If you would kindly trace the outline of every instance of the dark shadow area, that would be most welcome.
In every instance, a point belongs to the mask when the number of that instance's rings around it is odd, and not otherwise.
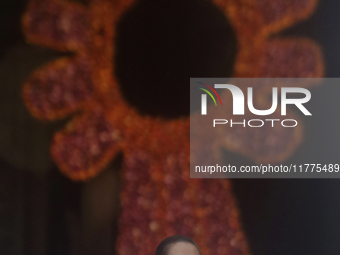
[[[210,2],[205,0],[165,0],[161,1],[147,0],[142,0],[124,15],[119,25],[118,30],[116,65],[116,70],[123,94],[129,103],[136,107],[142,114],[174,118],[185,115],[189,115],[189,97],[190,89],[189,85],[190,77],[230,77],[233,72],[233,68],[236,52],[236,39],[235,34],[229,22],[218,8]]]

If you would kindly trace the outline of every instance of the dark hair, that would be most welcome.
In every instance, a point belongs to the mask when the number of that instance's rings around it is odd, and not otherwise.
[[[189,243],[195,246],[198,250],[200,255],[201,255],[201,252],[199,248],[195,242],[191,239],[187,237],[179,235],[175,235],[175,236],[168,237],[163,240],[158,246],[156,250],[155,255],[167,255],[169,249],[172,245],[180,242]]]

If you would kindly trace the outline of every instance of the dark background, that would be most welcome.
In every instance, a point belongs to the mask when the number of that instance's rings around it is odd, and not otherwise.
[[[118,200],[114,186],[118,188],[119,158],[104,172],[92,181],[85,183],[73,183],[62,176],[49,157],[48,148],[53,132],[63,126],[64,121],[53,123],[41,123],[33,119],[24,108],[20,96],[20,90],[23,82],[31,72],[44,63],[61,55],[51,50],[25,44],[20,27],[20,17],[27,2],[23,0],[1,0],[0,5],[0,175],[0,254],[113,254],[116,235],[117,207],[106,205]],[[183,85],[192,76],[228,76],[232,67],[225,69],[226,59],[232,63],[235,50],[231,31],[221,36],[218,29],[228,30],[228,24],[221,21],[219,15],[197,31],[193,30],[199,20],[208,20],[202,15],[202,9],[206,10],[207,16],[216,14],[211,6],[199,5],[193,0],[183,3],[176,1],[155,5],[156,1],[144,0],[142,5],[133,10],[121,24],[119,44],[121,54],[118,58],[127,59],[117,67],[128,100],[145,114],[162,115],[170,118],[185,114],[188,109],[184,102],[188,95]],[[254,255],[340,254],[340,219],[340,180],[233,180],[235,192],[238,199],[245,229]],[[300,160],[306,163],[339,163],[329,161],[338,159],[340,126],[338,112],[340,88],[313,88],[313,102],[308,108],[323,119],[307,120],[306,141],[291,160]],[[340,37],[339,33],[340,15],[340,2],[336,0],[321,1],[316,12],[310,19],[282,32],[279,36],[290,36],[294,35],[310,37],[322,46],[326,64],[326,77],[340,77]],[[127,43],[129,37],[140,38],[141,42],[161,28],[151,26],[153,16],[146,22],[148,29],[144,31],[139,20],[143,8],[164,17],[163,27],[169,26],[148,47],[158,49],[160,53],[166,51],[171,52],[171,46],[166,39],[170,38],[180,45],[178,56],[164,55],[160,57],[170,60],[161,67],[156,66],[160,54],[146,55]],[[143,87],[157,90],[164,102],[173,96],[167,84],[178,84],[178,89],[185,90],[177,99],[178,105],[174,111],[162,107],[161,103],[154,108],[139,99]],[[211,54],[216,55],[221,54],[227,57],[218,61],[208,70],[199,69],[203,60]],[[188,26],[179,31],[171,29],[174,16],[180,20],[186,17]],[[124,71],[128,64],[134,62],[136,77],[131,79]],[[205,38],[193,48],[185,31],[191,31],[190,36]],[[141,77],[150,74],[149,82],[132,88]],[[239,156],[230,154],[235,161],[249,161]],[[210,52],[208,47],[217,41],[217,46]],[[139,91],[129,96],[128,91],[133,88]],[[177,73],[175,80],[167,79]],[[189,59],[196,63],[188,66]],[[176,3],[184,8],[176,8]],[[223,51],[227,42],[227,51]],[[219,70],[216,74],[210,70]],[[192,14],[187,17],[188,10]],[[183,38],[177,41],[173,38]]]

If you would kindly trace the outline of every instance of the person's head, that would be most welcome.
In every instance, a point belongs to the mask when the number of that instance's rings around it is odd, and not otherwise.
[[[179,235],[175,235],[177,236],[173,236],[165,238],[158,246],[156,250],[155,255],[201,255],[201,251],[200,250],[196,243],[191,239],[187,237]]]

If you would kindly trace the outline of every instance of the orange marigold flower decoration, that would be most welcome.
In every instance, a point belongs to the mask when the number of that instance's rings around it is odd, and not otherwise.
[[[80,112],[64,129],[55,135],[51,148],[53,157],[63,173],[74,180],[86,180],[98,174],[119,151],[124,153],[122,176],[120,234],[117,245],[118,254],[153,254],[159,242],[169,235],[180,234],[194,238],[204,254],[248,254],[248,249],[239,222],[238,213],[228,180],[218,180],[190,179],[189,166],[189,118],[180,118],[171,120],[141,115],[123,99],[116,77],[114,64],[116,31],[117,23],[126,10],[135,4],[135,0],[90,0],[88,6],[64,0],[31,0],[23,19],[24,32],[28,41],[62,51],[75,52],[74,56],[62,58],[41,68],[30,77],[24,86],[23,93],[27,107],[34,116],[43,120],[54,120],[66,117],[74,112]],[[316,6],[315,0],[212,0],[223,12],[230,21],[237,35],[238,49],[234,70],[234,77],[320,77],[324,74],[320,48],[308,39],[271,39],[270,35],[283,29],[308,16]],[[270,155],[272,161],[282,160],[292,152],[298,143],[294,142],[283,143],[278,147],[281,141],[299,140],[301,130],[284,133],[274,128],[265,132],[273,132],[277,140],[275,144],[266,141],[264,132],[235,134],[226,143],[227,148],[244,154],[255,160],[270,159],[263,157],[274,148]],[[255,146],[263,141],[260,150]]]

